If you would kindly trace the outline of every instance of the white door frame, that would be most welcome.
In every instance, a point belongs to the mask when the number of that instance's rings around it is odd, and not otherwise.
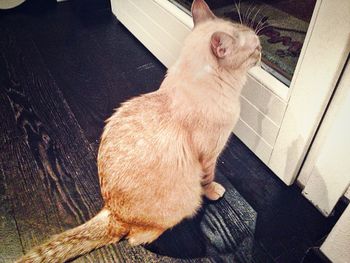
[[[242,92],[242,112],[240,120],[234,132],[260,159],[272,169],[279,178],[289,185],[294,182],[334,88],[346,58],[344,55],[349,49],[348,39],[350,0],[318,0],[310,24],[292,82],[290,89],[261,68],[255,68],[250,71],[247,84]],[[125,26],[167,67],[171,66],[178,56],[184,39],[190,31],[193,25],[191,17],[176,6],[166,0],[111,0],[112,11]]]
[[[303,166],[298,179],[305,187],[302,194],[313,203],[324,216],[329,216],[340,198],[345,194],[350,184],[350,164],[349,160],[350,152],[350,123],[350,64],[349,59],[344,70],[323,120]]]

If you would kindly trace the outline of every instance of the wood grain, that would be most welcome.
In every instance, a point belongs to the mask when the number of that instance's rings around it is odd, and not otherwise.
[[[40,56],[31,42],[26,42],[26,53],[21,47],[20,43],[9,31],[2,30],[1,34],[9,37],[0,43],[1,56],[1,65],[7,69],[7,85],[2,86],[2,91],[6,94],[0,98],[9,100],[16,127],[6,127],[9,131],[20,130],[20,135],[13,139],[7,138],[6,144],[2,144],[3,152],[1,162],[5,188],[12,199],[11,208],[24,251],[40,243],[49,236],[53,234],[82,223],[90,218],[100,209],[102,202],[99,191],[94,154],[75,119],[57,87],[40,60]],[[141,247],[131,248],[125,242],[113,247],[105,248],[85,256],[86,262],[99,262],[122,261],[136,262],[141,258],[148,258],[154,262],[158,262],[159,258]],[[3,211],[7,217],[12,217],[8,212]],[[29,58],[24,54],[28,53],[34,55]],[[121,253],[114,252],[121,247]],[[84,262],[83,258],[76,261]]]
[[[8,166],[15,165],[16,160],[12,159],[4,161],[7,155],[7,144],[11,143],[11,138],[16,138],[21,135],[15,125],[15,120],[10,102],[8,100],[3,88],[2,88],[5,83],[3,76],[1,74],[0,103],[0,146],[0,219],[0,262],[8,262],[13,261],[14,258],[22,252],[22,247],[20,237],[17,228],[17,224],[14,215],[12,204],[14,197],[11,195],[9,187],[7,183],[6,172]],[[0,72],[4,72],[4,69],[0,63]]]
[[[0,263],[9,262],[51,235],[78,225],[92,217],[102,206],[97,176],[96,153],[104,121],[123,100],[156,89],[163,78],[165,68],[110,14],[92,18],[83,18],[77,14],[70,0],[40,11],[23,9],[0,17],[0,251]],[[300,262],[306,250],[317,243],[330,229],[338,218],[337,214],[325,221],[301,195],[297,187],[287,188],[234,136],[219,161],[217,169],[217,180],[223,184],[227,190],[223,199],[216,202],[205,201],[201,210],[194,218],[186,220],[164,234],[155,242],[147,246],[130,247],[125,241],[97,250],[75,260],[74,262],[261,262]]]
[[[61,14],[48,14],[39,18],[46,23],[31,22],[36,26],[27,26],[33,37],[33,40],[40,50],[46,64],[49,68],[84,132],[88,140],[92,143],[98,141],[104,124],[104,120],[112,114],[113,110],[128,98],[157,89],[165,73],[165,69],[150,53],[145,51],[142,45],[132,36],[127,38],[121,37],[129,33],[111,14],[107,15],[93,25],[84,26],[87,22],[75,16],[70,12],[65,12],[65,18],[62,22]],[[55,37],[49,38],[44,36],[49,29]],[[69,9],[68,5],[61,8]]]

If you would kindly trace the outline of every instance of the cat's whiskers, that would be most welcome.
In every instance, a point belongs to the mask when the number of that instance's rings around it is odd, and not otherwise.
[[[249,12],[252,7],[252,4],[251,4],[246,11],[243,16],[243,24],[245,24],[246,26],[247,22],[247,17]]]
[[[248,15],[247,20],[247,24],[246,24],[249,28],[252,20],[250,19],[252,18],[250,18],[254,11],[257,7],[258,6],[253,6]]]
[[[254,30],[256,34],[262,21],[265,17],[263,16],[256,24],[256,25],[254,29]]]
[[[262,9],[263,8],[259,8],[255,14],[251,22],[250,27],[251,28],[255,31],[254,26],[255,28],[254,22],[255,24],[255,19],[256,19],[259,13]]]
[[[261,31],[271,25],[267,22],[267,17],[263,17],[259,22],[257,25],[256,29],[255,30],[256,34],[258,35]]]
[[[267,21],[268,19],[268,17],[263,14],[263,11],[267,8],[264,6],[260,9],[259,9],[258,13],[261,12],[262,16],[262,17],[256,25],[254,29],[255,32],[258,36],[258,32],[259,33],[270,24],[272,20]]]
[[[238,13],[239,18],[240,22],[240,24],[243,24],[242,20],[240,6],[241,8],[240,4],[241,2],[240,1],[242,0],[239,0],[238,6],[235,0],[234,2],[235,6]]]
[[[263,31],[265,29],[269,27],[271,27],[271,25],[270,24],[266,22],[267,23],[263,23],[262,26],[258,29],[260,30],[257,30],[256,34],[259,35],[259,33]]]

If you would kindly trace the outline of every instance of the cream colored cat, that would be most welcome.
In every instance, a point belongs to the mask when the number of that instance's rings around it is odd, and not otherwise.
[[[195,0],[192,6],[192,11],[195,27],[186,39],[180,56],[174,66],[170,68],[159,90],[132,99],[124,103],[108,120],[103,133],[98,156],[98,165],[101,189],[105,205],[101,212],[84,224],[54,237],[44,245],[35,248],[17,262],[61,262],[101,246],[119,241],[124,237],[133,245],[148,243],[154,241],[166,230],[173,227],[185,218],[193,216],[200,207],[203,195],[212,200],[220,198],[225,192],[224,187],[213,181],[216,162],[228,139],[239,117],[240,108],[239,95],[246,80],[247,70],[259,61],[261,48],[259,40],[252,30],[242,25],[216,18],[203,0]]]

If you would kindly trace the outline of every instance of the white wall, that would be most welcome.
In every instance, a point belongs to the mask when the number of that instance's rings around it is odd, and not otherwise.
[[[321,247],[321,251],[334,263],[350,263],[350,207],[349,205],[329,235],[324,243]]]

